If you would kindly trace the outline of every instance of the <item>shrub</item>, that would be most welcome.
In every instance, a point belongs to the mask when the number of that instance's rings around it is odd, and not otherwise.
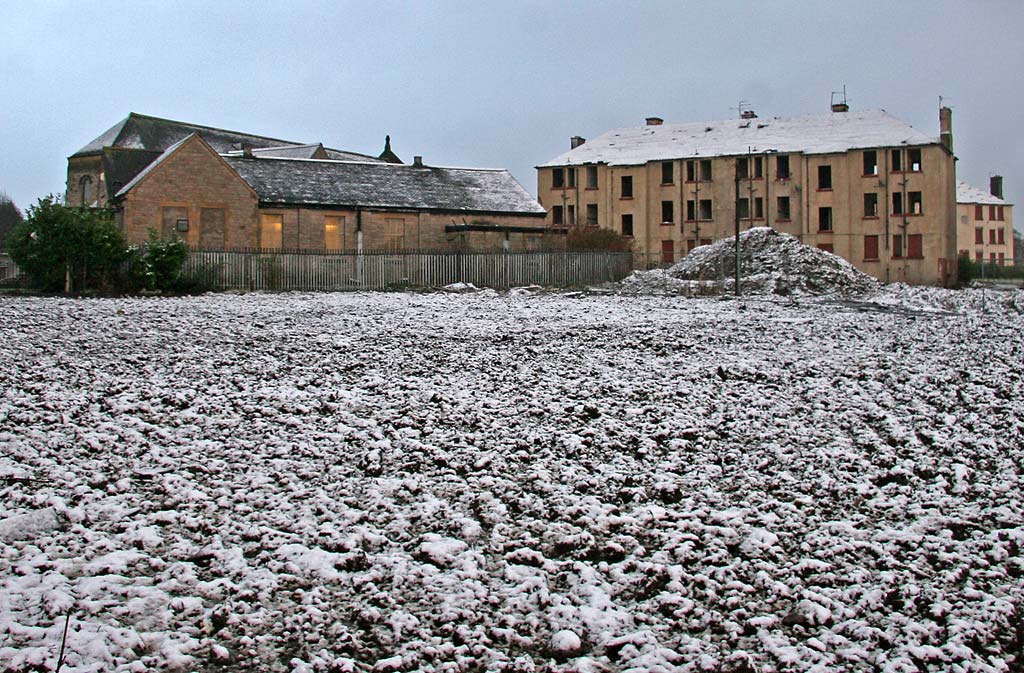
[[[590,226],[588,227],[573,227],[569,229],[567,236],[567,250],[572,251],[598,251],[627,252],[632,249],[633,240],[609,229]]]

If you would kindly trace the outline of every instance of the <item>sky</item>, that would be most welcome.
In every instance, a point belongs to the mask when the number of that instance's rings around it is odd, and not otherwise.
[[[50,192],[64,192],[67,157],[132,112],[378,155],[388,133],[395,152],[407,163],[420,154],[429,165],[506,167],[527,189],[536,194],[536,166],[567,150],[570,136],[595,137],[612,128],[641,125],[646,116],[659,116],[672,123],[736,118],[739,101],[747,101],[763,118],[828,112],[832,92],[845,88],[851,109],[883,109],[937,138],[939,97],[952,108],[958,177],[986,190],[993,173],[1005,176],[1005,197],[1016,204],[1024,194],[1024,141],[1018,132],[1024,101],[1018,73],[1024,65],[1024,3],[1019,0],[840,2],[802,1],[544,2],[229,2],[62,2],[41,0],[0,6],[0,187],[23,209]]]

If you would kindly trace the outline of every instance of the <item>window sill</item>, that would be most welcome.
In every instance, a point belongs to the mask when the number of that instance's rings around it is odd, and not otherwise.
[[[596,191],[600,189],[597,187],[587,187],[583,189],[586,191]]]
[[[789,182],[792,180],[792,176],[787,176],[785,177],[776,177],[775,181],[778,182]]]
[[[925,213],[891,213],[891,217],[923,217]]]
[[[662,226],[674,226],[674,222],[664,222],[664,221],[659,224]]]
[[[830,229],[824,229],[818,228],[820,229],[816,232],[819,234],[832,234],[834,230]]]
[[[878,262],[881,260],[880,259],[876,257],[874,258],[865,258],[861,261],[863,262]]]
[[[664,182],[660,183],[661,188],[662,187],[666,187],[673,186],[676,184],[673,182]]]
[[[777,223],[788,223],[792,222],[791,218],[783,218],[777,217],[776,220]]]
[[[707,218],[709,219],[704,219],[696,220],[690,219],[684,220],[684,223],[689,224],[695,224],[701,222],[714,222],[713,218]]]
[[[820,193],[823,192],[832,192],[834,188],[828,187],[830,188],[818,188],[816,191]]]
[[[629,201],[633,200],[633,196],[620,196],[619,199],[621,201]]]
[[[862,174],[861,178],[876,178],[880,177],[878,173],[875,173],[871,174]]]
[[[874,220],[876,221],[880,219],[878,215],[872,216],[867,216],[867,215],[862,217],[862,220]]]
[[[712,180],[706,180],[702,179],[700,180],[687,180],[686,179],[685,184],[708,184],[714,181]]]

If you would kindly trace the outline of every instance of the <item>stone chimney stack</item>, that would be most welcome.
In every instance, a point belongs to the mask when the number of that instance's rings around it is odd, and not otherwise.
[[[254,149],[252,144],[246,142],[242,142],[241,146],[243,157],[248,158],[254,158],[253,149]]]
[[[833,103],[831,106],[831,111],[834,113],[849,112],[849,105],[845,102],[840,103]]]
[[[750,109],[742,111],[741,115],[741,119],[752,119],[757,118],[757,113],[753,110],[748,110]]]
[[[1003,177],[999,175],[994,175],[990,177],[990,193],[994,196],[1000,199],[1004,199],[1003,192]]]
[[[647,117],[645,120],[645,125],[652,126],[657,126],[663,124],[663,119],[659,117]]]
[[[952,116],[952,109],[944,106],[940,108],[939,112],[940,132],[940,140],[949,152],[953,152]]]
[[[423,163],[422,156],[418,155],[414,155],[413,166],[416,167],[423,167]]]
[[[586,139],[580,136],[573,136],[570,140],[570,150],[575,149],[582,145],[586,142]]]

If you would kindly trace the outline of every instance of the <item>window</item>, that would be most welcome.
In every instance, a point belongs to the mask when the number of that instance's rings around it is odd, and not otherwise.
[[[832,243],[819,243],[817,246],[818,249],[826,252],[833,253],[834,251],[834,247]]]
[[[995,264],[996,262],[997,256],[995,252],[991,252],[989,260],[991,264]]]
[[[873,261],[879,259],[879,239],[878,235],[864,235],[864,261]]]
[[[819,226],[819,231],[832,231],[833,222],[832,221],[832,207],[820,207],[819,210],[818,222]]]
[[[188,208],[176,206],[164,206],[161,210],[161,234],[163,238],[168,239],[179,238],[178,233],[178,225],[179,221],[183,221],[187,224],[189,215]]]
[[[405,223],[403,218],[387,218],[385,221],[384,242],[384,248],[390,250],[401,250],[405,248],[405,241],[404,237],[405,231]]]
[[[749,201],[747,197],[743,197],[738,200],[737,207],[737,216],[741,219],[750,219],[750,212]]]
[[[997,229],[998,234],[997,238],[998,240],[998,244],[1002,245],[1005,244],[1005,236],[1004,229],[1002,228],[998,228],[1000,229]]]
[[[1000,266],[1003,266],[1005,262],[1005,253],[1001,252],[999,253],[998,254],[998,262]]]
[[[598,204],[587,204],[586,209],[586,223],[589,225],[598,225]]]
[[[878,194],[873,192],[864,194],[864,218],[878,218]]]
[[[699,215],[701,220],[708,221],[712,219],[712,200],[708,199],[701,199],[699,205],[700,211]]]
[[[586,189],[597,189],[598,185],[597,168],[596,166],[586,166]]]
[[[958,254],[960,258],[965,259],[969,259],[969,251],[965,249],[961,249]]]
[[[576,188],[577,184],[577,175],[576,168],[571,167],[566,169],[567,180],[569,188]]]
[[[92,180],[90,176],[85,176],[80,179],[81,199],[81,206],[89,206],[92,202]]]
[[[696,221],[696,202],[692,199],[686,201],[686,221]]]
[[[784,221],[788,221],[791,219],[790,202],[790,197],[786,196],[777,197],[777,220]]]
[[[763,161],[761,157],[742,157],[737,159],[737,177],[741,179],[748,179],[752,177],[758,179],[763,177]],[[751,173],[751,162],[753,168]]]
[[[712,181],[712,163],[710,159],[699,161],[700,175],[701,181],[708,182]]]
[[[567,223],[570,225],[576,225],[576,214],[574,205],[567,205]]]
[[[754,157],[754,178],[763,178],[763,161],[761,157]]]
[[[662,184],[672,184],[674,181],[674,171],[672,162],[662,162],[661,166],[662,168],[662,176],[661,180]]]
[[[764,206],[762,197],[754,197],[754,217],[758,219],[764,219]]]
[[[565,174],[564,169],[560,168],[555,168],[552,172],[552,189],[559,189],[565,187]]]
[[[983,251],[979,249],[975,251],[975,258],[976,262],[980,262],[979,263],[983,261]]]
[[[693,182],[698,180],[702,182],[708,182],[712,180],[712,163],[710,159],[704,160],[693,160],[687,161],[687,181]]]
[[[903,202],[902,193],[897,192],[892,194],[892,215],[899,215],[903,214]]]
[[[694,239],[687,239],[686,246],[687,244],[687,251],[688,253],[692,251],[697,245],[697,241]]]
[[[225,243],[226,208],[200,208],[198,244],[201,249],[224,249]]]
[[[996,236],[996,230],[994,229],[990,229],[989,232],[989,244],[996,244],[997,239]]]
[[[996,208],[994,205],[990,205],[989,208],[989,215],[988,219],[991,220],[996,220]]]
[[[984,227],[975,227],[975,245],[984,243]]]
[[[898,172],[902,171],[902,151],[898,149],[892,149],[890,155],[891,153],[891,170],[894,172]]]
[[[910,234],[908,237],[907,254],[908,258],[917,259],[923,259],[923,234]]]
[[[1004,208],[1001,204],[997,209],[997,215],[998,215],[997,219],[1000,221],[1004,221]]]
[[[983,220],[983,205],[975,205],[974,220]]]
[[[916,215],[921,215],[923,211],[922,198],[922,192],[918,191],[908,192],[908,204],[910,213]]]
[[[339,251],[344,249],[344,244],[343,239],[345,218],[338,216],[324,216],[324,246],[326,250],[333,251]]]
[[[674,222],[674,201],[661,201],[662,224],[669,224]]]
[[[878,172],[877,152],[873,150],[863,152],[863,175],[868,176],[876,176]]]
[[[674,262],[674,242],[671,240],[662,240],[662,262],[666,264],[670,264]]]
[[[621,217],[621,229],[622,235],[632,237],[633,235],[633,214],[623,214]]]
[[[692,160],[686,161],[686,182],[696,182],[696,162]]]
[[[621,189],[620,198],[633,198],[633,180],[632,176],[621,176]]]
[[[564,221],[564,211],[562,206],[554,206],[552,209],[552,223],[556,225],[561,225]]]
[[[830,165],[818,166],[818,190],[832,190],[832,174]]]
[[[776,157],[776,179],[781,180],[787,180],[791,177],[789,157],[787,155],[784,155]]]
[[[903,237],[900,235],[893,235],[892,254],[892,258],[903,258]]]
[[[282,246],[283,215],[279,214],[261,214],[260,247],[264,249],[280,250]]]
[[[907,150],[908,156],[909,170],[912,172],[918,172],[922,171],[922,152],[920,148],[912,148]]]

